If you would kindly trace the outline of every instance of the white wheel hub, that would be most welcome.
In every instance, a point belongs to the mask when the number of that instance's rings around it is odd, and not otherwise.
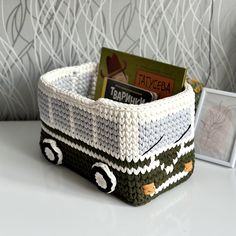
[[[54,161],[55,160],[55,156],[51,150],[47,147],[45,149],[45,153],[47,156],[47,157],[50,161]]]
[[[101,174],[97,172],[95,175],[95,178],[97,183],[101,188],[106,189],[107,188],[107,184],[106,181],[102,175],[103,174]]]

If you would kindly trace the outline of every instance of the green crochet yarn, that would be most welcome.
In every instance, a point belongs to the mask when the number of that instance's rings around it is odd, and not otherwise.
[[[151,196],[146,196],[143,191],[143,186],[149,183],[153,183],[157,186],[159,186],[166,181],[172,176],[184,170],[186,162],[192,161],[194,162],[194,151],[192,150],[186,154],[181,157],[175,166],[173,172],[169,174],[162,170],[160,166],[156,168],[149,172],[143,173],[145,174],[139,173],[138,175],[132,174],[123,173],[114,169],[110,165],[110,169],[116,177],[117,183],[115,190],[113,194],[130,204],[136,206],[142,205],[150,201],[158,196],[162,193],[174,187],[189,178],[192,173],[194,168],[188,174],[188,175],[182,178],[177,182],[170,185],[158,193]],[[91,174],[91,168],[95,163],[100,161],[95,158],[88,155],[76,149],[69,146],[63,142],[57,140],[42,130],[41,133],[40,146],[43,151],[43,139],[52,139],[56,141],[58,146],[63,152],[63,165],[73,170],[92,182],[94,182],[93,176]],[[118,160],[111,156],[103,152],[89,146],[78,140],[74,140],[57,130],[55,130],[47,126],[54,133],[68,139],[68,140],[79,143],[80,145],[89,149],[97,153],[97,154],[104,155],[106,159],[124,167],[126,166],[130,168],[136,168],[150,164],[150,160],[140,161],[136,163]],[[177,157],[177,153],[180,149],[180,146],[170,149],[163,153],[155,157],[155,160],[159,160],[166,165],[171,165],[173,158]]]

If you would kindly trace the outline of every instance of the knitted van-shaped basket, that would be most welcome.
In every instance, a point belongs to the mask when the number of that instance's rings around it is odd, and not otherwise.
[[[120,103],[104,98],[93,100],[97,75],[96,64],[90,63],[81,65],[82,66],[62,68],[47,73],[40,77],[38,94],[40,113],[42,124],[40,144],[42,152],[47,160],[55,164],[63,164],[96,184],[99,189],[107,193],[112,193],[131,204],[140,205],[148,202],[162,193],[170,189],[189,178],[193,171],[194,163],[194,93],[190,85],[186,84],[184,90],[176,95],[141,105],[133,105]]]

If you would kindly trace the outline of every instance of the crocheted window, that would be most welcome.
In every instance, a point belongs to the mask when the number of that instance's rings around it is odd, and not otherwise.
[[[190,109],[185,109],[175,113],[169,114],[164,118],[155,121],[147,122],[139,126],[139,154],[142,155],[153,146],[152,151],[157,151],[160,147],[164,147],[168,145],[172,144],[179,140],[184,133],[184,137],[190,136],[190,131],[189,127],[191,123],[191,114]],[[158,142],[157,146],[154,144]]]

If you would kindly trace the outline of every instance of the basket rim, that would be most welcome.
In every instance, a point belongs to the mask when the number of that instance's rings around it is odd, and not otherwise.
[[[69,98],[70,97],[75,100],[79,100],[85,104],[90,105],[102,104],[110,108],[114,107],[120,109],[143,109],[147,108],[149,109],[161,103],[166,102],[168,103],[180,98],[188,93],[194,93],[191,85],[185,82],[183,91],[169,97],[164,98],[155,100],[147,103],[141,104],[127,104],[116,101],[106,98],[100,98],[96,100],[87,97],[80,94],[73,94],[67,91],[66,92],[61,88],[55,86],[52,82],[57,79],[63,78],[65,76],[72,76],[78,79],[85,74],[92,73],[96,73],[96,69],[98,64],[94,62],[90,62],[75,66],[66,67],[55,69],[44,74],[40,78],[40,82],[44,85],[43,87],[48,89],[63,96],[64,95]]]

